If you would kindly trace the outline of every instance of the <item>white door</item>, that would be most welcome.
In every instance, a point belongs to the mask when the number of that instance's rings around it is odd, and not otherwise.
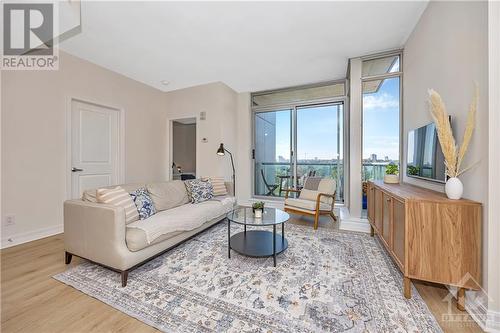
[[[119,110],[113,109],[73,100],[71,104],[71,166],[72,198],[79,198],[84,190],[89,189],[113,185],[118,183],[119,145]]]

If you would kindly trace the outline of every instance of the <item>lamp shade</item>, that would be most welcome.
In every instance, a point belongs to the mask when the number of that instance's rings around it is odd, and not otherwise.
[[[217,155],[224,156],[225,154],[225,150],[223,144],[224,143],[221,143],[217,151]]]

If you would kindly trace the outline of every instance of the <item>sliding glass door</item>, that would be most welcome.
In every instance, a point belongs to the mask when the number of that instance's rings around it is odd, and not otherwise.
[[[254,193],[258,196],[279,196],[283,194],[283,188],[286,177],[291,174],[292,166],[291,154],[292,134],[292,109],[279,110],[254,113],[254,164]],[[284,182],[279,183],[280,179]]]
[[[285,195],[284,189],[290,187],[302,188],[305,177],[312,176],[334,178],[337,182],[337,200],[342,202],[344,193],[343,140],[344,106],[343,102],[334,102],[321,104],[303,105],[296,105],[286,108],[254,112],[254,196],[281,197]]]
[[[335,103],[330,104],[296,107],[296,157],[295,161],[296,165],[296,186],[301,187],[305,178],[309,176],[334,178],[337,182],[337,197],[343,198],[343,103]]]

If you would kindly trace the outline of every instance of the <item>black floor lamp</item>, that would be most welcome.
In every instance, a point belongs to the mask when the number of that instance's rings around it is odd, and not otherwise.
[[[232,173],[233,185],[233,195],[236,196],[235,187],[235,169],[234,164],[233,157],[231,152],[225,148],[223,143],[221,143],[217,151],[217,155],[222,156],[224,156],[226,151],[230,156],[231,162],[233,174]]]

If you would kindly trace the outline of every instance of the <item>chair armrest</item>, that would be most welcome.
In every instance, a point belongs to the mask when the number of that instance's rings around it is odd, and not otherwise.
[[[316,211],[318,211],[320,210],[321,198],[322,197],[332,198],[331,210],[333,211],[335,202],[335,198],[336,192],[332,193],[334,194],[323,193],[319,193],[317,196],[316,203]]]
[[[299,193],[299,195],[301,191],[299,190],[289,188],[287,189],[286,189],[281,190],[285,192],[285,199],[287,199],[289,194],[289,192]]]
[[[126,232],[125,213],[124,208],[106,204],[86,202],[81,200],[69,200],[64,203],[64,228],[65,250],[73,254],[99,263],[117,269],[124,269],[122,259],[129,250],[126,245],[126,240],[125,236]]]

